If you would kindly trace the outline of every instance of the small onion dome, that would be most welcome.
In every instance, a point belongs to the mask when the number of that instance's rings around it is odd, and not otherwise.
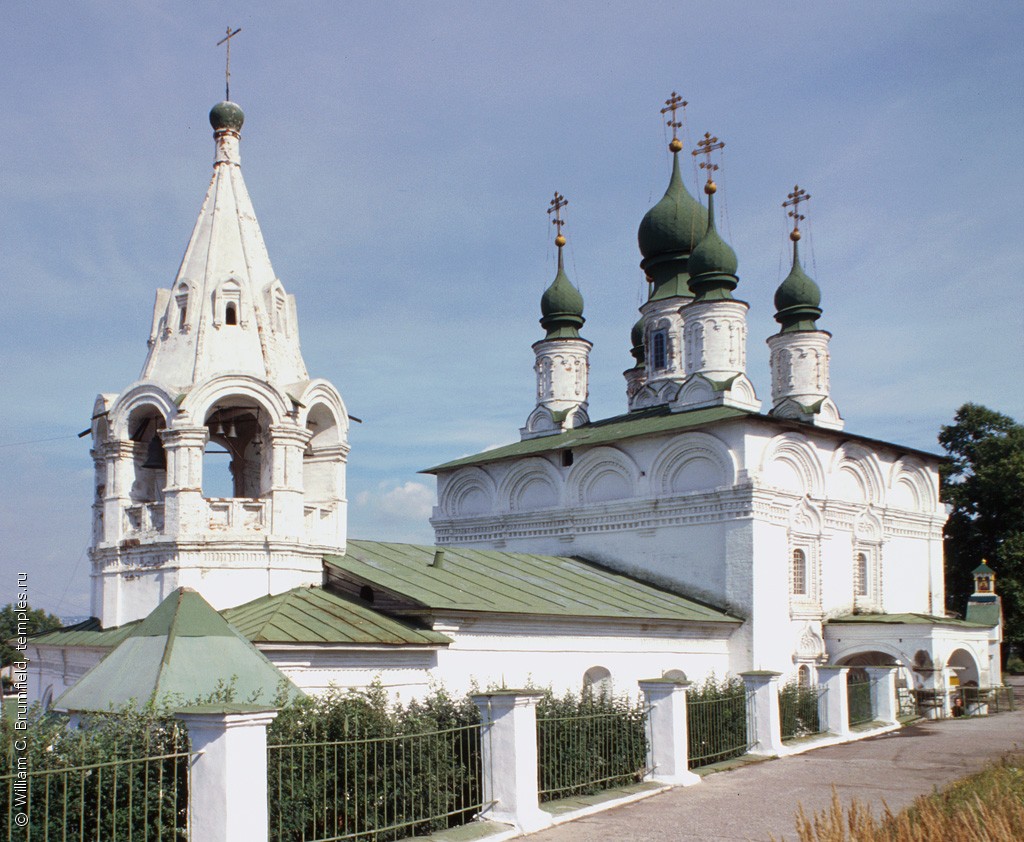
[[[221,101],[210,110],[209,118],[211,125],[215,131],[229,130],[239,132],[244,122],[244,114],[239,105],[229,101]]]
[[[580,338],[578,330],[584,323],[583,311],[584,305],[582,296],[569,280],[564,270],[561,247],[558,251],[558,269],[555,279],[545,291],[541,300],[542,317],[539,322],[547,331],[546,339]]]
[[[715,223],[713,185],[708,186],[708,221],[705,235],[694,249],[689,259],[690,288],[698,300],[732,299],[731,291],[736,287],[738,280],[736,274],[738,263],[735,252],[718,234]]]
[[[707,223],[706,210],[686,191],[680,173],[677,148],[673,147],[673,166],[669,185],[663,198],[643,217],[638,232],[638,244],[643,257],[640,265],[653,282],[650,300],[661,300],[692,297],[688,284],[687,259],[703,233]]]
[[[642,316],[633,326],[631,332],[631,354],[637,362],[637,366],[643,366],[645,362],[644,327],[644,320]]]
[[[820,305],[821,295],[819,287],[803,270],[799,260],[797,239],[793,239],[793,263],[791,271],[776,291],[774,298],[776,310],[775,319],[782,327],[780,333],[818,330],[815,320],[823,314]]]

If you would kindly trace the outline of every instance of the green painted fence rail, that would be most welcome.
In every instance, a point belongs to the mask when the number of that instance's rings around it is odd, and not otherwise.
[[[779,701],[781,736],[784,741],[815,735],[823,732],[822,723],[824,719],[822,713],[827,697],[827,688],[819,686],[802,686],[795,684],[787,684],[779,691]]]
[[[298,742],[268,745],[268,793],[271,842],[332,842],[339,840],[386,842],[438,831],[470,822],[483,808],[480,739],[480,725],[472,724],[427,732],[326,741]]]
[[[537,715],[537,736],[539,795],[542,802],[579,795],[593,794],[608,788],[641,781],[648,771],[646,766],[648,750],[645,720],[646,710],[641,706],[622,705],[618,710],[555,716]]]
[[[14,770],[0,776],[0,802],[4,810],[2,825],[6,842],[85,842],[169,842],[187,839],[189,772],[193,755],[185,750],[168,753],[73,766],[33,769],[29,762],[20,763],[16,752],[9,755],[7,768]]]
[[[752,719],[749,715],[753,701],[753,693],[741,689],[718,698],[702,699],[691,691],[688,692],[687,712],[688,738],[688,764],[691,769],[731,759],[747,753],[756,742],[756,735],[750,733],[749,724]]]

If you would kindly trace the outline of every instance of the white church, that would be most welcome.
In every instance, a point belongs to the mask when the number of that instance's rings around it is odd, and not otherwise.
[[[195,590],[301,690],[363,687],[376,680],[407,699],[441,683],[454,693],[491,686],[550,686],[558,692],[600,682],[633,695],[637,680],[664,675],[694,680],[761,669],[810,684],[818,666],[899,663],[905,687],[1000,684],[1000,626],[990,572],[978,578],[974,623],[945,615],[942,544],[945,510],[938,497],[938,456],[849,433],[829,388],[829,333],[819,327],[821,291],[801,267],[798,253],[800,189],[791,194],[793,266],[776,293],[770,372],[746,371],[747,304],[738,298],[737,257],[715,229],[712,139],[706,139],[706,207],[688,194],[680,175],[681,141],[672,137],[673,168],[666,193],[639,223],[639,247],[651,290],[634,330],[623,414],[598,421],[588,417],[589,342],[581,335],[584,301],[563,270],[559,196],[551,203],[558,223],[558,272],[541,301],[543,336],[535,343],[537,396],[515,443],[428,469],[437,478],[436,547],[348,539],[345,529],[349,415],[332,383],[309,375],[301,354],[296,303],[274,271],[241,173],[239,145],[244,116],[237,104],[221,101],[210,113],[216,147],[212,178],[174,283],[157,291],[140,379],[95,400],[91,426],[94,476],[91,621],[32,639],[30,680],[33,697],[49,704],[79,680],[179,587]],[[231,496],[204,495],[204,456],[213,449],[230,461]]]

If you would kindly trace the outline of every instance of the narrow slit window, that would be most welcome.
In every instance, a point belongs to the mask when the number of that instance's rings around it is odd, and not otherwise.
[[[656,369],[661,369],[665,368],[667,364],[666,341],[666,335],[665,331],[658,331],[653,334],[652,341],[653,348],[652,353],[653,364]]]
[[[186,326],[187,320],[187,303],[181,303],[179,310],[179,330],[184,330]]]
[[[807,591],[807,572],[806,555],[802,549],[795,549],[792,554],[792,587],[794,595],[806,595]]]
[[[226,305],[225,316],[225,325],[238,325],[237,308],[233,302]]]
[[[856,555],[856,596],[868,596],[868,578],[869,574],[868,565],[868,558],[865,553],[861,552]]]

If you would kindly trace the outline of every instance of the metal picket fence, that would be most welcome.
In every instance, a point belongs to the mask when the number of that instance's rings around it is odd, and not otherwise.
[[[747,753],[756,743],[756,735],[751,732],[753,693],[739,689],[717,698],[703,699],[695,695],[688,696],[687,709],[688,741],[688,768],[696,768],[731,759]]]
[[[648,739],[645,722],[648,709],[638,706],[606,711],[559,716],[537,715],[537,745],[540,801],[548,801],[577,795],[590,794],[613,787],[641,781],[647,773]]]
[[[874,713],[872,701],[872,680],[849,680],[847,684],[848,718],[850,728],[873,721]]]
[[[38,769],[12,755],[7,768],[14,770],[0,776],[0,802],[5,808],[2,824],[6,842],[29,842],[33,840],[116,840],[120,842],[169,842],[188,839],[189,772],[193,755],[188,750],[72,766]]]
[[[268,786],[271,840],[294,842],[333,842],[337,840],[368,840],[386,842],[454,827],[472,820],[483,809],[480,728],[477,723],[422,733],[328,741],[268,745]]]
[[[827,700],[827,688],[823,686],[801,686],[794,684],[789,684],[780,689],[779,700],[781,735],[784,741],[815,735],[823,732],[822,724],[825,718],[822,712]]]

